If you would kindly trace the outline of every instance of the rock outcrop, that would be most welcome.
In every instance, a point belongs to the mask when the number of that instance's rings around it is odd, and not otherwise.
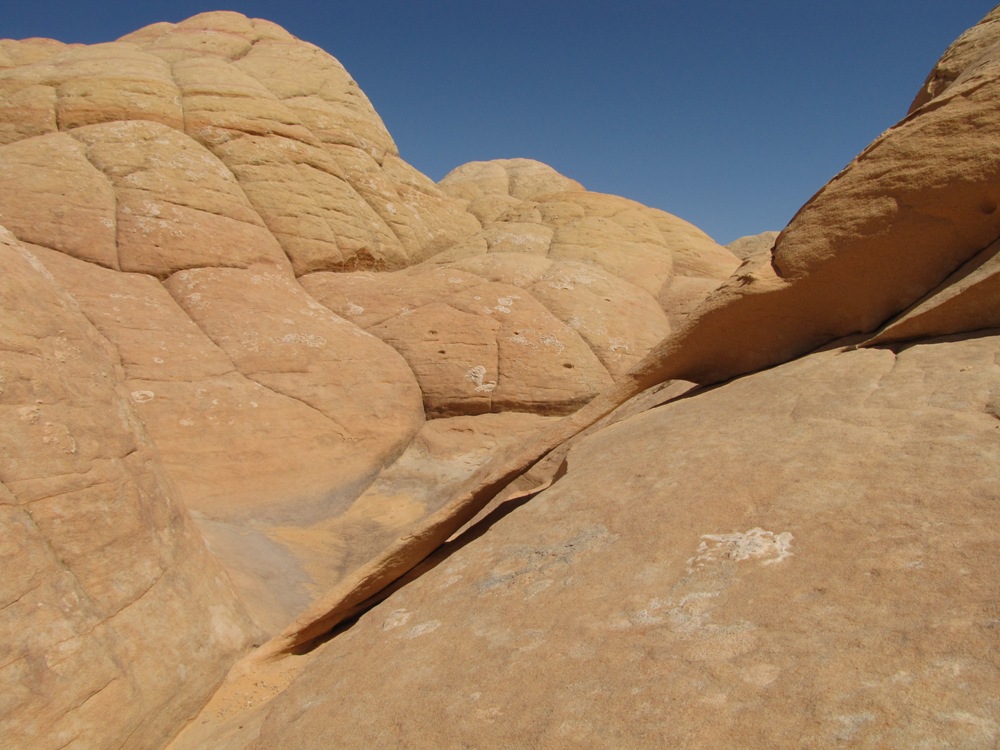
[[[492,524],[477,540],[444,548],[422,574],[317,651],[314,660],[265,712],[257,748],[321,748],[335,741],[346,746],[606,747],[739,746],[991,747],[998,739],[996,687],[1000,678],[997,637],[1000,428],[996,412],[998,334],[900,347],[831,351],[810,356],[633,417],[577,443],[566,459],[565,474],[554,486]]]
[[[881,136],[806,204],[782,232],[741,239],[724,249],[686,221],[622,198],[593,193],[541,163],[520,159],[463,164],[436,185],[404,162],[371,104],[336,59],[267,22],[224,11],[147,27],[112,43],[88,47],[45,40],[0,41],[0,358],[0,493],[7,578],[0,588],[0,733],[12,747],[161,747],[186,724],[248,647],[279,633],[237,667],[173,748],[715,746],[994,746],[1000,740],[997,649],[1000,338],[997,261],[1000,238],[1000,51],[996,10],[947,50],[906,118]]]
[[[43,266],[5,230],[0,230],[0,308],[0,500],[4,573],[0,589],[0,735],[10,748],[158,746],[208,698],[231,664],[261,634],[251,622],[227,578],[187,516],[132,403],[117,355]]]
[[[404,161],[370,102],[337,60],[266,21],[222,11],[147,27],[108,44],[84,46],[37,39],[0,42],[0,222],[6,227],[4,304],[12,313],[3,323],[12,368],[3,372],[4,483],[17,540],[6,546],[9,565],[28,572],[12,580],[3,621],[9,649],[4,732],[26,747],[154,745],[178,729],[249,642],[280,630],[305,606],[432,512],[491,455],[579,408],[619,379],[739,263],[736,258],[686,221],[614,196],[597,195],[539,163],[519,160],[462,166],[438,186]],[[35,452],[66,450],[66,467]],[[89,671],[77,654],[93,653],[103,666]],[[32,305],[56,310],[30,321]],[[130,706],[113,719],[108,706]]]
[[[884,134],[803,207],[777,240],[769,258],[753,257],[705,301],[683,328],[659,344],[642,362],[598,398],[527,445],[500,456],[454,496],[453,501],[305,612],[271,647],[283,651],[316,636],[363,609],[395,579],[403,575],[468,522],[491,497],[547,453],[648,387],[677,378],[710,384],[782,362],[835,339],[869,333],[932,290],[952,274],[967,275],[960,267],[982,253],[1000,236],[996,207],[1000,194],[999,149],[979,150],[1000,136],[991,114],[1000,95],[1000,53],[980,58],[932,105],[918,111]],[[946,296],[951,330],[974,331],[990,327],[997,306],[982,302],[982,280]]]

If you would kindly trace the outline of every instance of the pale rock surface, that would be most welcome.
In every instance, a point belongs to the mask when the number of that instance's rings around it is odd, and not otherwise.
[[[400,351],[415,373],[424,395],[424,405],[428,415],[441,416],[512,410],[562,414],[580,407],[613,381],[580,333],[554,316],[533,294],[516,286],[489,281],[455,267],[421,266],[394,273],[311,274],[299,279],[307,291],[320,302],[374,334]]]
[[[963,73],[994,47],[1000,40],[1000,6],[992,10],[975,26],[966,31],[950,46],[928,75],[923,87],[912,103],[910,109],[911,114],[941,94]]]
[[[896,352],[885,350],[827,351],[667,405],[596,433],[570,450],[565,477],[476,538],[434,559],[429,569],[324,646],[294,684],[266,710],[256,748],[369,747],[721,747],[736,741],[743,747],[992,747],[1000,739],[996,637],[998,584],[1000,426],[995,413],[1000,339],[995,335],[923,343]]]
[[[320,599],[267,647],[266,653],[280,653],[317,636],[371,605],[392,581],[405,576],[509,484],[526,474],[539,459],[649,387],[677,379],[712,384],[795,357],[838,336],[869,332],[922,297],[997,238],[998,150],[988,148],[989,139],[998,137],[991,114],[1000,95],[1000,70],[996,55],[988,55],[971,66],[932,107],[922,109],[880,137],[805,206],[778,238],[772,254],[753,256],[693,313],[682,329],[656,346],[638,366],[582,409],[542,432],[536,440],[502,453],[452,496],[448,504]],[[979,281],[947,303],[951,330],[974,331],[988,326],[997,309],[983,304]]]
[[[402,455],[382,472],[378,477],[343,513],[318,520],[314,523],[276,526],[270,535],[295,550],[303,550],[298,554],[309,579],[309,591],[317,596],[341,580],[346,574],[360,566],[412,526],[438,509],[448,499],[450,492],[466,480],[500,448],[527,438],[558,418],[525,413],[509,412],[435,419],[425,424]]]
[[[239,602],[232,586],[185,513],[134,408],[115,353],[43,267],[4,230],[0,229],[0,301],[0,514],[3,518],[0,551],[5,573],[0,586],[0,733],[5,746],[15,748],[102,747],[156,748],[207,699],[232,662],[259,634]]]
[[[517,159],[464,165],[436,185],[401,160],[381,120],[338,61],[270,23],[223,11],[144,28],[117,42],[88,48],[38,40],[0,44],[0,217],[53,275],[4,237],[7,353],[0,402],[9,406],[0,454],[0,508],[11,514],[5,629],[3,735],[26,747],[158,745],[181,727],[255,631],[216,559],[222,559],[257,622],[273,633],[314,596],[315,605],[259,653],[276,656],[368,609],[358,622],[311,655],[241,665],[185,747],[440,746],[718,746],[742,737],[748,745],[993,746],[998,742],[996,619],[997,351],[996,240],[1000,234],[999,58],[992,44],[995,12],[945,54],[927,102],[865,151],[800,211],[786,230],[742,261],[685,221],[621,198],[595,194],[540,163]],[[855,344],[787,361],[851,333]],[[766,367],[774,368],[698,392],[678,378],[713,384]],[[190,506],[214,557],[183,513]]]
[[[745,260],[755,255],[762,253],[769,253],[772,248],[779,234],[777,231],[767,231],[754,235],[742,236],[725,246],[740,260]]]
[[[466,164],[453,171],[439,184],[446,193],[465,202],[483,224],[483,229],[420,265],[392,275],[314,273],[301,276],[302,284],[323,303],[398,348],[417,374],[430,416],[516,409],[546,413],[572,411],[593,397],[596,389],[623,375],[671,331],[671,318],[681,320],[738,265],[738,260],[696,228],[673,216],[615,196],[595,194],[543,164],[523,158]],[[472,284],[471,273],[490,284]],[[593,356],[579,345],[582,339]]]
[[[313,583],[301,569],[302,552],[273,539],[273,527],[314,521],[343,511],[383,465],[400,453],[423,423],[420,393],[409,369],[394,351],[309,298],[293,281],[268,269],[196,269],[173,275],[165,287],[148,275],[115,273],[39,248],[39,256],[118,351],[133,404],[156,441],[166,467],[218,556],[230,571],[257,620],[270,630],[279,628],[310,600]]]
[[[13,43],[4,48],[9,66],[0,69],[0,142],[6,143],[92,124],[146,120],[187,134],[214,154],[231,171],[258,215],[250,223],[268,227],[299,273],[320,269],[367,267],[402,267],[419,261],[476,232],[480,225],[459,202],[445,197],[432,182],[398,158],[395,145],[366,97],[336,59],[267,22],[226,11],[199,15],[178,24],[155,24],[112,43],[86,47],[48,44]],[[158,158],[153,166],[160,168],[170,164]],[[178,227],[169,214],[161,219]]]
[[[469,208],[484,224],[480,237],[486,240],[485,248],[473,238],[449,252],[452,257],[505,252],[536,253],[557,260],[572,260],[592,263],[657,297],[664,286],[676,275],[724,280],[738,264],[738,260],[696,227],[672,215],[620,197],[588,192],[583,187],[543,164],[525,158],[470,163],[450,172],[439,184],[446,193],[469,201]]]

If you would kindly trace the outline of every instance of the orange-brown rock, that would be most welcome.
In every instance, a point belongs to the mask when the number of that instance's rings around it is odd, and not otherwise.
[[[133,406],[114,351],[36,259],[5,230],[0,230],[0,306],[0,514],[3,526],[0,547],[5,572],[0,588],[0,734],[10,748],[156,746],[205,701],[235,657],[258,635],[227,578],[187,516]]]
[[[234,746],[264,748],[373,747],[378,745],[508,747],[713,747],[726,746],[991,747],[999,736],[995,687],[1000,679],[996,633],[999,456],[995,395],[1000,379],[996,358],[1000,335],[927,342],[901,350],[867,349],[817,354],[641,414],[579,442],[568,455],[566,473],[552,488],[496,521],[473,540],[444,549],[423,574],[325,645],[286,691],[253,720],[263,729]]]
[[[980,59],[930,107],[918,111],[881,136],[801,209],[777,240],[770,257],[753,256],[695,311],[683,328],[657,345],[638,365],[595,400],[530,443],[497,457],[435,514],[315,603],[270,646],[280,651],[314,637],[361,610],[391,582],[404,575],[480,511],[496,493],[551,450],[647,388],[676,378],[710,384],[785,361],[839,337],[868,332],[921,298],[1000,235],[1000,219],[995,207],[1000,199],[1000,148],[980,151],[992,139],[1000,144],[1000,129],[989,115],[1000,96],[1000,57],[999,53]],[[970,331],[989,326],[996,309],[980,304],[979,286],[949,305],[953,328]]]
[[[4,275],[0,280],[0,496],[8,577],[0,614],[0,733],[18,748],[161,746],[192,716],[242,650],[265,631],[282,633],[237,668],[175,747],[695,746],[992,746],[997,743],[996,544],[998,369],[997,241],[1000,236],[1000,64],[993,13],[946,52],[910,115],[875,142],[804,206],[781,235],[746,238],[724,249],[686,221],[619,197],[598,195],[540,163],[520,159],[464,164],[436,185],[404,162],[368,100],[336,59],[267,22],[224,11],[144,28],[113,43],[88,47],[37,40],[0,43],[0,205]]]

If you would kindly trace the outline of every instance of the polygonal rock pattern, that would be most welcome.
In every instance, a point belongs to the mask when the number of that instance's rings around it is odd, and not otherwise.
[[[201,146],[198,158],[216,163],[199,167],[208,175],[220,168],[233,172],[222,177],[246,193],[239,198],[253,206],[252,225],[266,225],[299,272],[324,268],[399,267],[418,261],[479,229],[478,222],[457,202],[446,198],[433,183],[397,158],[396,148],[369,101],[335,59],[272,24],[229,12],[202,14],[178,24],[156,24],[110,44],[45,48],[46,54],[14,54],[27,43],[10,47],[8,67],[0,70],[0,142],[8,144],[34,136],[104,123],[151,122],[186,134]],[[212,212],[193,186],[176,185],[169,158],[118,127],[117,136],[139,141],[119,157],[117,171],[125,186],[143,188],[126,178],[152,169],[151,180],[176,192],[187,189],[193,201],[169,201],[192,210]],[[132,218],[181,230],[193,218],[177,216],[176,205],[166,214]],[[161,147],[192,150],[196,143],[180,144]],[[223,162],[211,160],[205,147]]]
[[[312,661],[290,691],[197,747],[428,746],[718,746],[739,737],[752,744],[832,743],[989,747],[997,743],[996,581],[997,347],[998,131],[995,114],[1000,88],[995,11],[945,53],[907,119],[885,133],[807,204],[780,235],[744,239],[728,251],[676,216],[596,193],[530,159],[467,163],[436,185],[404,162],[371,105],[336,59],[271,24],[226,11],[144,28],[114,43],[86,47],[42,40],[0,41],[0,206],[5,317],[0,322],[0,492],[7,576],[1,609],[2,735],[18,747],[157,745],[178,730],[257,631],[217,560],[222,560],[257,623],[274,632],[322,590],[371,574],[358,589],[392,584],[385,571],[418,571],[386,600],[311,656],[269,663],[283,678]],[[460,497],[495,499],[458,519],[480,519],[428,561],[410,558]],[[764,367],[774,368],[666,403],[642,389],[678,377],[712,384]],[[634,396],[654,408],[560,446],[559,442]],[[782,362],[852,333],[851,345]],[[181,504],[185,503],[216,554],[208,553]],[[491,452],[515,463],[477,468]]]
[[[3,533],[0,549],[5,571],[0,588],[0,685],[0,733],[9,747],[155,746],[207,698],[231,662],[257,634],[223,572],[186,516],[132,405],[114,352],[34,257],[22,249],[6,230],[0,230],[0,250],[4,271],[0,276],[0,503]]]
[[[171,481],[236,584],[256,621],[268,630],[280,629],[324,584],[307,530],[340,518],[383,467],[392,464],[430,416],[505,412],[566,413],[584,404],[641,358],[670,328],[654,294],[673,272],[672,255],[711,258],[702,291],[718,284],[734,261],[687,224],[632,203],[586,193],[578,184],[533,161],[494,164],[505,185],[481,201],[449,194],[404,162],[369,101],[336,59],[267,22],[223,11],[143,28],[115,42],[87,47],[42,40],[0,42],[0,220],[36,255],[108,343],[133,409],[155,441]],[[356,314],[362,303],[340,299],[331,289],[371,278],[363,303],[378,320]],[[663,222],[699,238],[664,244]],[[495,198],[508,204],[484,226],[479,216]],[[354,539],[350,560],[376,552],[374,537],[368,546]],[[552,203],[537,202],[542,191],[573,193]],[[561,231],[584,252],[552,243]],[[462,167],[475,193],[480,168]],[[297,275],[328,307],[320,306],[296,281]],[[484,242],[491,253],[468,253]],[[541,240],[524,244],[537,228]]]
[[[579,334],[550,313],[532,294],[512,285],[494,283],[458,269],[418,267],[393,274],[311,274],[300,281],[318,301],[354,320],[399,350],[412,367],[422,388],[426,411],[433,415],[475,414],[492,411],[519,410],[562,414],[579,407],[612,381],[609,374]]]
[[[260,748],[370,747],[379,745],[509,747],[720,747],[737,740],[747,747],[855,744],[864,747],[989,747],[998,739],[996,686],[1000,676],[995,630],[998,582],[1000,427],[996,417],[998,335],[888,349],[817,354],[640,415],[585,439],[570,451],[566,475],[546,491],[426,567],[425,572],[323,647],[294,683],[256,719],[260,738],[246,737],[236,746]]]

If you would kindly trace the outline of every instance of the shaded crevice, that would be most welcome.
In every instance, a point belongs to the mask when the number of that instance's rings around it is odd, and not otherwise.
[[[285,652],[290,655],[305,655],[314,651],[321,646],[352,628],[362,616],[395,593],[445,562],[454,554],[469,544],[483,536],[498,522],[534,498],[537,492],[532,492],[502,503],[473,525],[442,545],[413,569],[358,605],[354,614],[330,630],[294,646]],[[565,460],[563,462],[553,483],[565,474]]]
[[[227,214],[210,210],[202,206],[186,203],[159,195],[150,190],[143,188],[133,187],[129,187],[128,190],[145,193],[156,197],[156,201],[173,206],[183,208],[205,214],[216,216],[236,222],[268,231],[263,221],[252,205],[248,204],[248,207],[253,210],[260,223],[249,221]],[[160,221],[168,221],[156,216],[151,216],[147,218],[156,219]]]

